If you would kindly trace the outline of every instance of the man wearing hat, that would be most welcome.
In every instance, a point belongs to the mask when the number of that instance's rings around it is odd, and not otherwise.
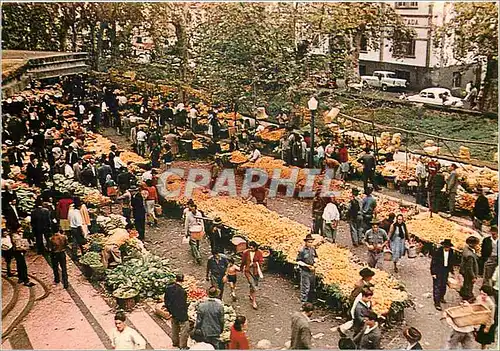
[[[313,245],[314,239],[311,234],[307,234],[304,240],[305,246],[300,250],[296,259],[297,263],[300,268],[301,287],[300,291],[301,295],[301,301],[302,303],[310,301],[310,292],[315,289],[315,269],[314,265],[318,257],[317,253]]]
[[[413,327],[409,327],[404,330],[403,334],[407,341],[408,341],[408,345],[405,350],[422,350],[422,346],[420,345],[420,341],[422,337],[422,336],[421,332],[417,329]]]
[[[368,249],[368,265],[372,268],[378,267],[380,270],[382,262],[383,248],[387,245],[388,241],[388,236],[385,230],[379,227],[379,219],[373,218],[371,222],[371,229],[368,230],[365,235],[365,243]]]
[[[216,217],[213,222],[213,226],[211,227],[209,232],[208,235],[210,240],[211,250],[212,252],[216,251],[217,252],[224,253],[222,221],[220,217]]]
[[[431,261],[430,270],[433,280],[433,296],[435,308],[440,311],[442,310],[441,303],[445,303],[444,297],[446,293],[449,273],[452,270],[455,263],[455,256],[452,248],[453,246],[450,239],[446,239],[441,242],[441,247],[434,252]]]
[[[462,254],[462,258],[459,273],[464,277],[463,285],[459,292],[461,297],[465,300],[470,300],[474,298],[473,289],[475,283],[479,274],[478,256],[476,252],[480,243],[480,239],[475,236],[469,236],[466,241],[466,245],[463,250]]]

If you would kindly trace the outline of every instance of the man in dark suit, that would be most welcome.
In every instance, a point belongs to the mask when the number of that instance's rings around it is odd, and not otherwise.
[[[10,150],[10,152],[8,152],[8,156],[9,162],[13,165],[21,167],[23,166],[24,152],[23,153],[24,147],[23,145],[20,145],[15,148]]]
[[[79,158],[78,154],[71,145],[69,147],[68,145],[68,150],[66,156],[66,163],[72,166],[76,163],[78,162]]]
[[[483,284],[491,286],[491,279],[496,268],[498,264],[498,230],[497,226],[493,225],[491,227],[491,236],[484,238],[482,243],[481,252],[481,266],[484,266]]]
[[[44,236],[48,244],[51,233],[51,224],[50,211],[42,206],[42,199],[38,198],[36,201],[36,208],[32,211],[31,216],[31,221],[32,231],[35,237],[36,245],[38,254],[42,254],[45,252],[45,248],[43,240]]]
[[[462,298],[467,301],[474,299],[473,288],[479,274],[478,257],[476,252],[479,249],[480,239],[474,236],[469,236],[466,241],[466,245],[462,252],[462,258],[460,266],[460,273],[463,277],[464,281],[459,293]]]
[[[139,234],[138,238],[144,242],[145,236],[146,211],[144,204],[144,199],[136,185],[129,190],[132,194],[131,204],[134,220],[134,224]]]
[[[97,170],[92,159],[90,162],[84,169],[81,174],[81,181],[83,185],[91,187],[97,187],[98,182],[97,177]]]
[[[189,335],[188,307],[187,298],[187,294],[185,290],[182,286],[184,279],[184,275],[180,273],[176,275],[176,281],[167,285],[164,299],[165,305],[165,309],[172,315],[172,345],[181,349],[187,349],[187,343]]]
[[[11,197],[9,201],[8,205],[1,210],[3,210],[3,214],[5,217],[6,222],[5,224],[7,229],[11,231],[12,232],[16,232],[20,227],[18,210],[17,209],[17,198]]]
[[[432,257],[430,269],[433,280],[433,295],[435,308],[440,311],[442,310],[441,303],[445,303],[444,298],[445,294],[446,294],[449,272],[452,271],[455,260],[453,246],[450,239],[446,239],[441,243],[442,247],[435,251]]]
[[[97,175],[98,177],[99,183],[101,186],[103,195],[107,196],[105,183],[107,175],[112,175],[112,169],[108,163],[107,162],[106,157],[104,154],[102,158],[101,156],[101,164],[97,171]]]

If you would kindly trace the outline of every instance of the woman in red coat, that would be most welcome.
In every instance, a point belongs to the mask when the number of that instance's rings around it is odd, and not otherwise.
[[[249,345],[249,341],[246,333],[247,325],[246,321],[246,317],[242,316],[237,316],[233,325],[230,332],[230,341],[228,349],[233,350],[246,350],[250,349]]]
[[[252,307],[257,310],[256,295],[256,290],[258,282],[262,275],[261,267],[264,261],[262,252],[258,248],[258,244],[252,241],[248,244],[249,248],[243,252],[241,264],[240,271],[244,273],[249,283],[250,289],[250,299],[252,302]]]

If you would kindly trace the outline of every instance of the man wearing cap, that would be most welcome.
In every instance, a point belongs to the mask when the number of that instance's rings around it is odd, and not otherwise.
[[[387,232],[383,229],[379,227],[379,219],[373,218],[371,222],[371,228],[366,232],[365,239],[365,243],[368,249],[368,265],[372,268],[376,267],[380,269],[382,264],[383,247],[387,245],[388,241],[388,237]]]
[[[206,280],[211,282],[211,286],[216,287],[219,293],[218,297],[222,300],[224,288],[224,277],[229,263],[228,259],[217,251],[213,251],[211,257],[207,261]]]
[[[314,239],[311,234],[307,234],[304,240],[305,246],[300,250],[296,259],[298,265],[300,269],[301,297],[301,301],[302,303],[310,301],[310,292],[315,289],[315,269],[314,265],[318,257],[317,253],[313,245]]]
[[[441,303],[445,303],[444,297],[446,293],[449,273],[452,269],[455,262],[454,250],[452,249],[453,245],[450,239],[446,239],[441,242],[441,247],[437,250],[434,253],[431,260],[430,270],[433,280],[433,296],[435,308],[440,311],[442,310]]]
[[[422,350],[422,347],[420,343],[422,336],[421,332],[417,329],[413,327],[409,327],[404,330],[403,334],[407,341],[408,341],[408,345],[405,350]]]
[[[375,274],[375,272],[370,269],[366,267],[359,272],[359,274],[361,278],[355,285],[353,291],[351,292],[350,299],[351,302],[354,302],[359,295],[360,293],[361,295],[362,290],[366,288],[370,288],[374,286],[371,282],[372,279]]]
[[[482,243],[481,250],[481,260],[483,261],[484,265],[483,284],[491,286],[492,282],[491,279],[495,270],[498,265],[498,230],[497,226],[493,225],[491,227],[491,236],[484,238]]]
[[[459,273],[463,276],[464,279],[462,288],[460,290],[460,296],[465,300],[470,300],[474,298],[473,291],[474,284],[476,281],[479,273],[478,258],[476,251],[480,243],[480,239],[474,236],[469,236],[466,241],[466,245],[463,250]]]

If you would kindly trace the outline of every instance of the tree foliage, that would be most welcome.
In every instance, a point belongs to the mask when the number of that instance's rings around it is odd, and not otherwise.
[[[482,109],[498,109],[496,87],[498,79],[498,4],[495,2],[458,2],[453,4],[453,17],[446,23],[435,31],[435,41],[436,46],[447,45],[451,45],[454,58],[465,63],[476,62],[482,58],[486,58],[486,75],[484,80],[483,93],[483,99],[479,102]]]

